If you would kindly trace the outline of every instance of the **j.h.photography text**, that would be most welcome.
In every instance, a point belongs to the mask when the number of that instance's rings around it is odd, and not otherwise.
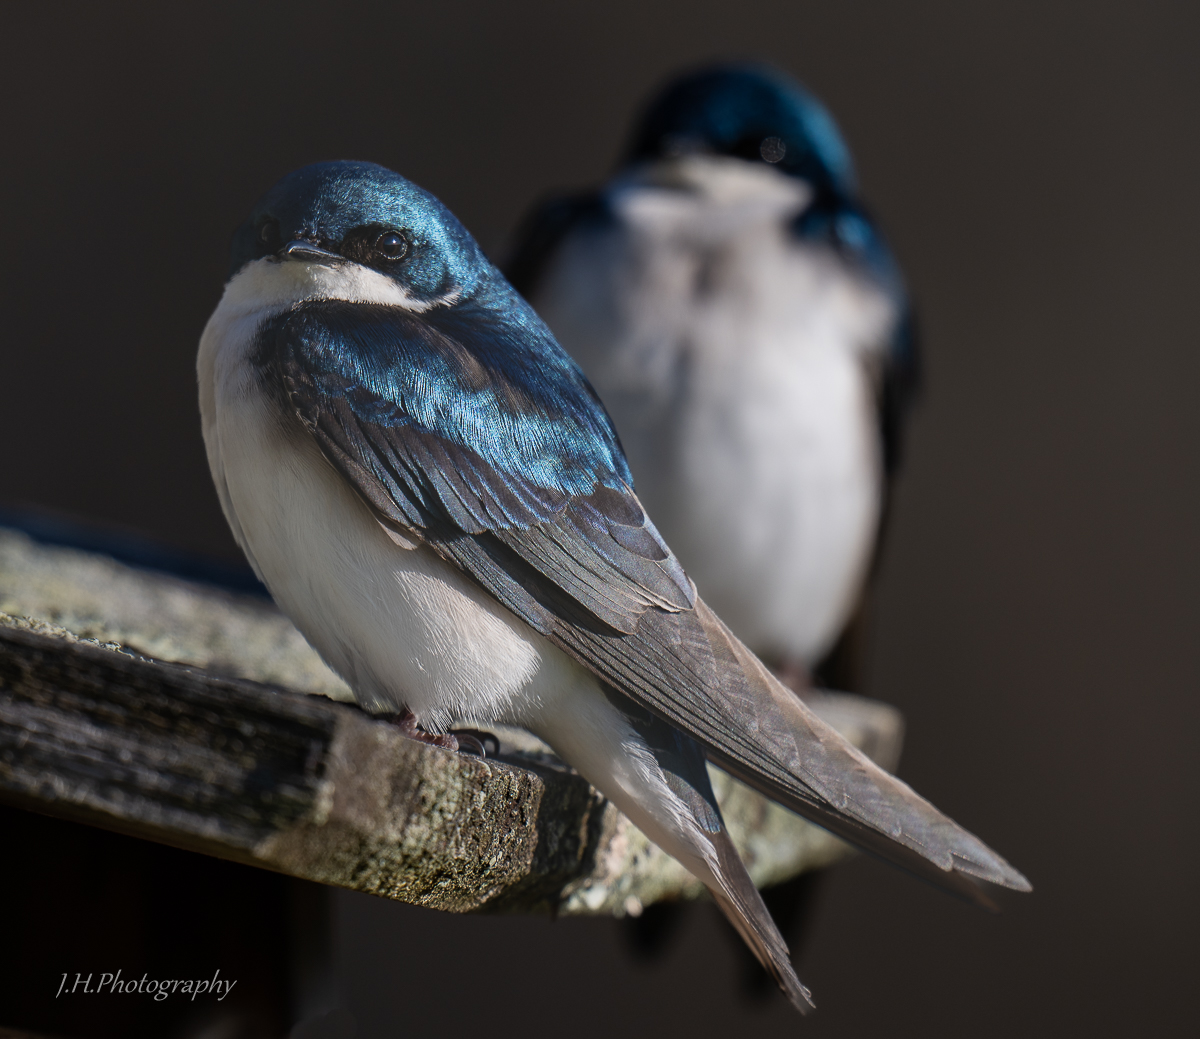
[[[236,980],[220,979],[218,969],[211,979],[173,979],[151,980],[146,973],[139,979],[133,978],[122,980],[122,970],[115,973],[103,972],[93,986],[94,973],[87,974],[77,973],[72,982],[68,973],[63,973],[56,998],[66,995],[117,994],[136,994],[150,995],[155,1001],[162,1001],[173,995],[188,996],[193,1002],[198,995],[211,996],[222,1002],[236,984]]]

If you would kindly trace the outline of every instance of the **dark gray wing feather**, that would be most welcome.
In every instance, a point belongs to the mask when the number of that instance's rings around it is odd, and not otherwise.
[[[627,669],[627,680],[640,683],[638,699],[703,742],[712,761],[758,790],[858,846],[984,905],[991,901],[969,877],[1016,890],[1030,890],[1027,880],[1001,857],[843,739],[779,682],[700,600],[694,611],[672,617],[648,616],[639,630],[645,644],[656,648],[643,656],[640,673]],[[606,638],[593,632],[574,636],[581,654],[597,653]],[[687,645],[687,671],[679,669],[677,645]],[[671,678],[654,680],[652,659]],[[720,695],[706,695],[715,685]]]
[[[521,558],[554,587],[553,602],[563,593],[599,621],[615,631],[632,633],[645,610],[687,610],[693,606],[695,590],[630,489],[617,490],[599,483],[586,495],[570,495],[495,469],[470,447],[452,442],[414,424],[380,424],[364,420],[351,391],[342,396],[320,391],[304,367],[286,356],[279,361],[285,390],[297,413],[331,463],[388,522],[438,544],[476,535],[491,539]],[[491,591],[544,634],[548,622],[538,610]]]
[[[789,693],[702,602],[628,486],[618,490],[598,484],[590,494],[567,495],[491,467],[473,450],[408,423],[375,424],[361,418],[370,408],[345,406],[341,396],[317,392],[301,367],[290,366],[284,356],[284,385],[297,413],[329,459],[385,522],[405,529],[476,580],[509,609],[599,676],[608,686],[683,730],[705,747],[709,758],[772,798],[869,851],[986,905],[991,903],[970,878],[1025,891],[1030,884],[1005,861],[898,780],[877,767]]]

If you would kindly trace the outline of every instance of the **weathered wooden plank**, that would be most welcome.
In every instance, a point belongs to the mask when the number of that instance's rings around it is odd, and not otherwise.
[[[41,544],[19,531],[0,526],[0,613],[32,618],[66,630],[79,637],[119,645],[155,659],[195,665],[213,672],[352,702],[354,697],[343,681],[331,672],[292,624],[271,602],[257,597],[122,564],[101,554]]]
[[[0,800],[317,881],[451,911],[556,911],[568,913],[636,913],[650,901],[699,895],[700,885],[527,733],[500,729],[502,756],[485,760],[414,743],[389,724],[325,697],[279,687],[278,675],[341,696],[345,689],[270,604],[118,564],[103,557],[37,545],[20,535],[0,530],[0,613]],[[713,778],[730,830],[757,884],[775,883],[844,855],[840,842],[714,769]],[[812,707],[885,766],[894,767],[903,728],[897,711],[871,701],[837,694],[815,694]],[[202,667],[150,659],[150,646]]]
[[[564,771],[535,770],[496,760],[484,760],[415,743],[388,724],[326,699],[270,689],[19,628],[0,627],[0,797],[19,805],[299,876],[453,911],[478,909],[523,881],[526,896],[512,908],[548,906],[565,885],[589,871],[604,804],[579,777]]]

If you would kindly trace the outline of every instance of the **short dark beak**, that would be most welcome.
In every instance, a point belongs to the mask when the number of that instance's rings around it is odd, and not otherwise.
[[[279,250],[278,255],[280,259],[296,259],[327,263],[338,261],[342,261],[343,257],[336,253],[321,248],[309,242],[301,240],[295,240],[288,243]]]

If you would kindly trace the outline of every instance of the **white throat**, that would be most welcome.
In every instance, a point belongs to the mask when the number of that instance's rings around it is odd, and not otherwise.
[[[450,305],[457,297],[457,292],[431,301],[414,299],[403,286],[388,276],[367,266],[350,261],[323,263],[308,260],[264,258],[247,263],[228,283],[217,311],[230,317],[240,317],[250,313],[264,314],[277,312],[300,302],[325,299],[399,306],[411,312],[423,312],[439,305]]]
[[[614,185],[611,196],[614,208],[631,226],[639,226],[649,232],[710,246],[730,237],[740,237],[758,227],[778,225],[803,211],[813,199],[810,185],[767,165],[721,156],[688,156],[677,159],[663,160],[637,168]]]
[[[885,291],[826,245],[799,240],[788,225],[811,201],[809,186],[771,166],[734,159],[692,157],[644,166],[614,183],[609,194],[617,219],[601,231],[582,231],[566,239],[532,301],[560,341],[582,366],[616,421],[643,503],[710,605],[755,651],[814,660],[830,645],[856,600],[870,557],[883,490],[873,375],[896,320],[896,307]]]

